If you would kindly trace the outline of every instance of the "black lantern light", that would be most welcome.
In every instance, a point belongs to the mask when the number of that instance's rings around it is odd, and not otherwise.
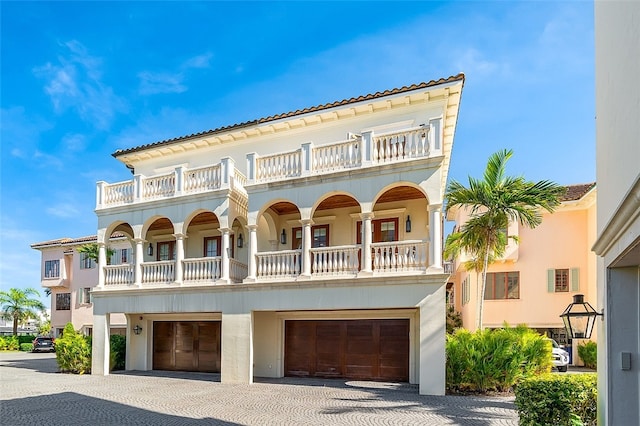
[[[580,294],[573,295],[573,303],[569,304],[565,310],[560,316],[564,323],[568,335],[573,339],[589,339],[592,333],[596,318],[604,315],[604,311],[598,312],[587,302],[584,301],[584,295]]]
[[[409,215],[408,215],[406,220],[405,227],[405,231],[408,233],[412,232],[411,231],[411,220]]]
[[[142,327],[141,326],[137,324],[133,329],[133,330],[136,335],[140,335],[142,331]]]
[[[237,247],[242,249],[244,241],[243,240],[243,235],[241,232],[238,236],[237,241]]]
[[[153,256],[153,246],[150,242],[147,249],[147,253],[149,256]]]
[[[285,244],[287,243],[287,236],[284,228],[280,236],[280,243],[284,245]]]

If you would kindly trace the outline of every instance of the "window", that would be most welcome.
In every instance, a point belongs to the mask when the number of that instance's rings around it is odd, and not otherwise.
[[[462,303],[463,305],[469,303],[470,299],[470,278],[468,275],[464,280],[462,284]]]
[[[81,305],[84,304],[88,304],[92,303],[91,296],[91,288],[79,288],[78,291],[77,303]]]
[[[203,257],[215,257],[221,255],[221,236],[216,236],[212,237],[204,237],[204,250]]]
[[[132,248],[125,248],[123,249],[115,249],[110,259],[110,264],[113,265],[130,264],[134,263],[134,252]]]
[[[56,295],[56,310],[70,310],[70,293],[59,293],[57,294]]]
[[[80,253],[80,269],[91,269],[95,267],[95,261],[91,258],[89,257],[87,253]]]
[[[329,246],[329,224],[321,225],[312,226],[311,229],[312,242],[311,247],[314,248],[321,247],[325,247]],[[292,249],[302,249],[302,228],[293,228]]]
[[[157,245],[157,261],[175,260],[175,241],[169,241],[165,242],[159,242]]]
[[[485,289],[484,300],[519,299],[519,272],[498,272],[496,273],[487,273],[486,278],[487,281]]]
[[[579,268],[565,268],[561,269],[548,269],[547,273],[548,279],[548,293],[557,293],[574,292],[579,291]]]
[[[47,278],[58,278],[60,275],[59,264],[59,260],[47,260],[49,261],[45,261],[45,266],[44,277]]]
[[[372,243],[383,242],[392,242],[398,240],[398,225],[399,221],[398,218],[390,218],[386,219],[382,219],[372,220]],[[362,244],[362,221],[358,221],[357,226],[357,244]]]

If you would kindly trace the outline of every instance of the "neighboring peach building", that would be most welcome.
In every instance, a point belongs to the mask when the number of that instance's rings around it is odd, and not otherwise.
[[[561,344],[570,345],[560,315],[571,301],[574,294],[584,294],[586,300],[595,305],[596,299],[596,255],[590,251],[596,237],[596,192],[595,183],[568,186],[561,204],[554,213],[544,213],[542,224],[532,230],[516,222],[509,225],[508,234],[519,237],[518,245],[510,239],[505,255],[489,266],[488,270],[484,304],[483,325],[488,328],[501,327],[505,321],[510,325],[525,324],[556,340]],[[472,330],[476,328],[476,314],[480,277],[475,271],[466,271],[462,263],[470,258],[462,256],[454,262],[449,288],[449,300],[462,315],[464,327]],[[457,226],[464,224],[469,215],[462,209],[449,211],[448,220],[455,220]]]
[[[93,307],[91,292],[98,282],[98,271],[96,263],[84,254],[76,250],[83,245],[97,242],[97,235],[74,239],[70,238],[64,238],[31,244],[31,247],[41,252],[41,287],[51,289],[51,332],[54,337],[59,337],[67,323],[71,322],[76,330],[80,330],[84,335],[92,335]],[[111,239],[109,246],[114,252],[109,263],[115,265],[133,262],[130,243],[122,236]],[[110,334],[125,334],[126,322],[124,315],[120,314],[111,315]]]

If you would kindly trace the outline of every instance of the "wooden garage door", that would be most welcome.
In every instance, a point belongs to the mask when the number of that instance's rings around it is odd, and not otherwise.
[[[220,338],[221,326],[220,322],[170,322],[158,321],[154,323],[153,350],[153,369],[160,370],[195,371],[204,372],[220,372]]]
[[[285,375],[290,376],[317,377],[335,377],[374,380],[408,381],[409,351],[409,319],[393,320],[290,320],[285,322]]]

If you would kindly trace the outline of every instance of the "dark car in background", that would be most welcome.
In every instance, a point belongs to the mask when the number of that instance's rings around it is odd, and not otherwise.
[[[38,352],[42,351],[51,352],[55,352],[55,342],[53,338],[49,337],[36,337],[33,341],[33,348],[32,352]]]

